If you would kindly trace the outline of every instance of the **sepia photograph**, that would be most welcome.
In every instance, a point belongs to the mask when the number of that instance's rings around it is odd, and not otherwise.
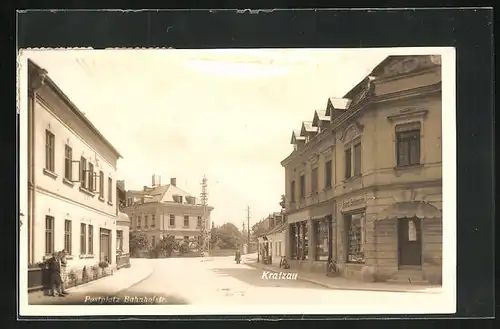
[[[455,50],[451,48],[401,48],[263,49],[20,49],[18,59],[18,108],[20,124],[19,283],[20,316],[274,314],[443,314],[456,312],[456,185]]]

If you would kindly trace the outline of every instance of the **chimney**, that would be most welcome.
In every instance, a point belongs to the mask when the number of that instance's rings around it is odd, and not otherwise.
[[[174,186],[176,186],[176,178],[170,178],[170,184]]]

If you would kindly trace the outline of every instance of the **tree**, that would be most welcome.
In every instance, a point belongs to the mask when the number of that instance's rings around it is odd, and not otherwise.
[[[268,230],[267,229],[265,226],[263,221],[260,221],[252,226],[252,235],[255,237],[264,233]]]
[[[134,232],[130,232],[129,235],[129,248],[131,253],[135,255],[140,252],[143,251],[148,250],[150,249],[150,245],[146,235],[142,233]]]
[[[280,203],[279,203],[282,209],[285,209],[286,205],[286,200],[285,195],[281,195],[281,199]]]
[[[155,247],[153,251],[156,256],[165,255],[166,257],[170,257],[173,251],[178,249],[179,245],[175,238],[175,236],[171,235],[167,235],[162,238]]]
[[[230,223],[226,223],[221,226],[214,229],[214,232],[212,232],[212,241],[215,245],[221,249],[235,249],[238,245],[243,243],[244,239],[242,234],[234,224]]]

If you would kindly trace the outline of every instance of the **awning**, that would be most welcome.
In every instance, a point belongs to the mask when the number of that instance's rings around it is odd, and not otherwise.
[[[434,219],[438,219],[442,218],[442,212],[438,209],[432,205],[426,202],[416,201],[418,202],[402,202],[396,203],[383,210],[377,217],[377,220],[391,220],[407,218]]]

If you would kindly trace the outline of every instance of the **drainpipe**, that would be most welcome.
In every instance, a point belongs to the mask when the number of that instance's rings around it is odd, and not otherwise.
[[[31,73],[28,66],[28,96],[29,101],[28,106],[28,205],[29,203],[28,212],[28,263],[35,263],[35,232],[34,225],[35,221],[36,205],[35,207],[36,200],[35,196],[36,184],[35,160],[36,156],[35,139],[35,110],[37,90],[38,89],[43,86],[45,77],[47,73],[45,70],[38,71],[35,67]]]

